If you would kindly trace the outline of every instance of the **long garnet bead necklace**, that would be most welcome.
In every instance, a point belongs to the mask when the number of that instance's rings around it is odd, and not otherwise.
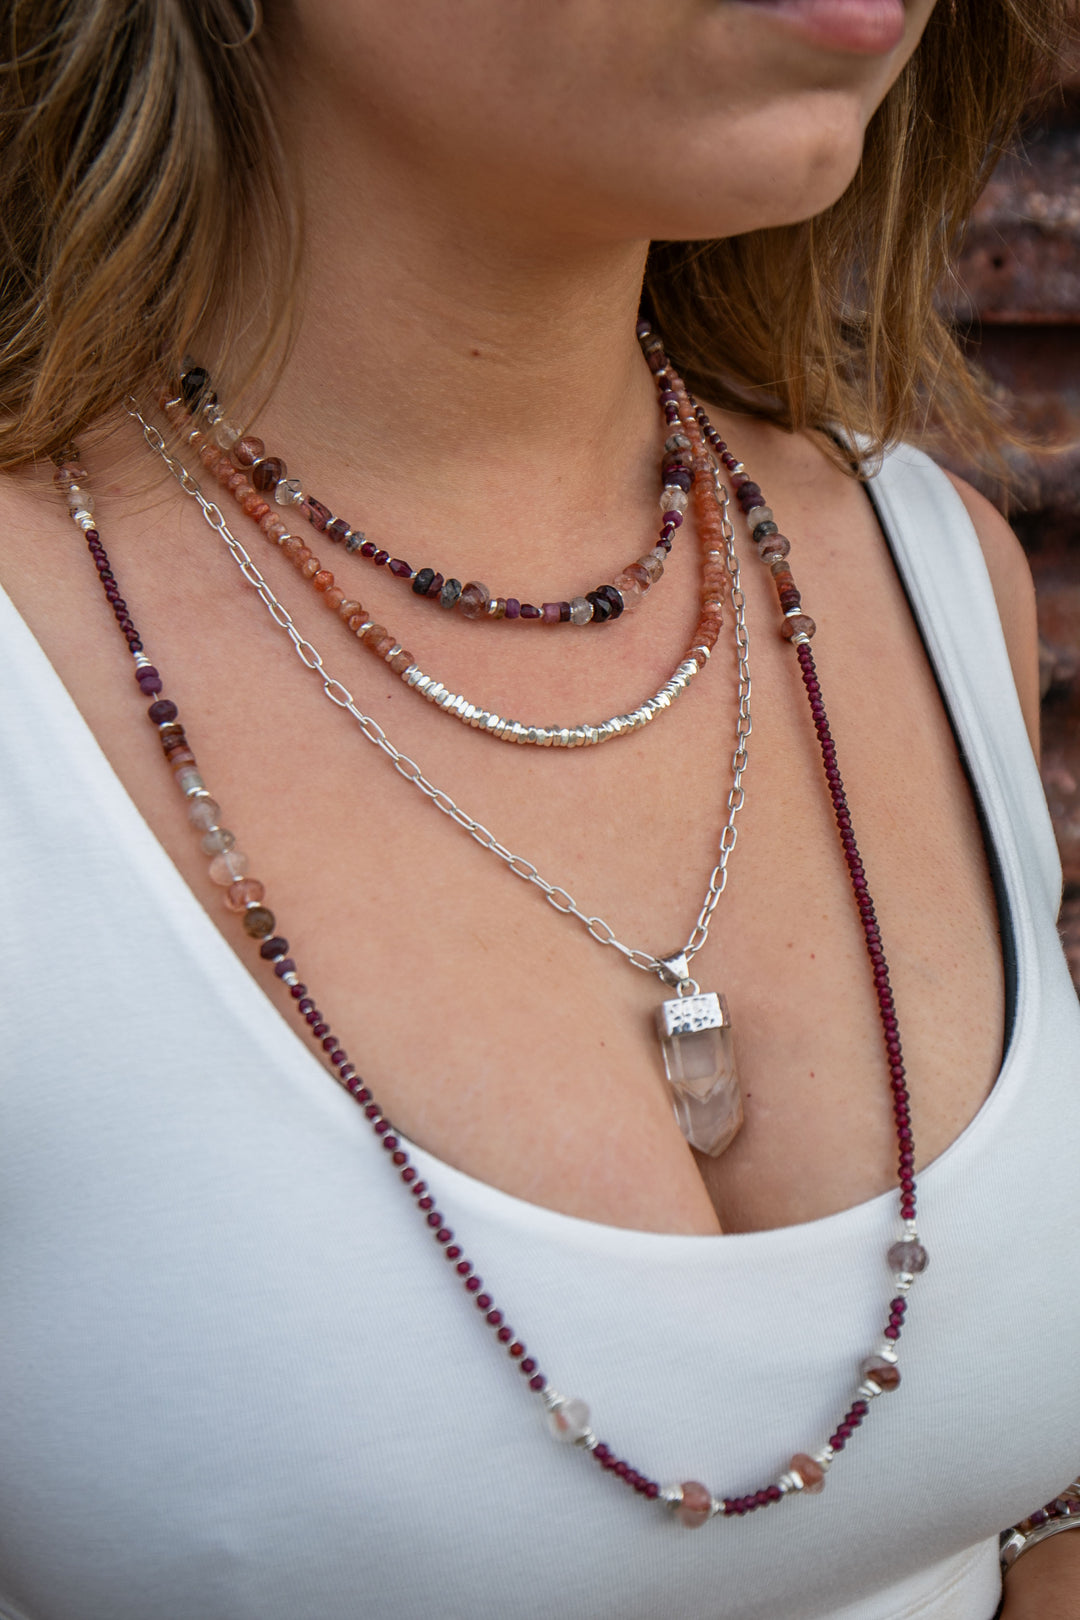
[[[248,875],[248,863],[205,784],[175,704],[165,696],[162,677],[146,653],[97,528],[85,473],[75,451],[60,461],[56,477],[75,523],[83,532],[103,590],[133,658],[137,688],[150,701],[147,712],[209,863],[211,881],[225,889],[225,907],[240,916],[246,934],[259,944],[260,957],[285,985],[332,1075],[361,1108],[431,1234],[501,1348],[545,1404],[551,1434],[591,1453],[605,1470],[647,1499],[664,1502],[687,1528],[697,1528],[713,1517],[741,1517],[796,1493],[822,1491],[827,1470],[863,1422],[874,1398],[900,1386],[897,1352],[911,1286],[929,1260],[915,1229],[914,1145],[899,1033],[885,958],[809,644],[816,627],[804,612],[786,558],[790,550],[760,492],[680,382],[670,385],[695,452],[695,474],[717,476],[704,447],[709,445],[726,469],[755,541],[775,580],[784,616],[782,632],[795,645],[871,963],[888,1056],[899,1149],[900,1210],[905,1232],[888,1250],[888,1263],[897,1275],[896,1291],[878,1350],[862,1360],[854,1396],[826,1444],[813,1455],[797,1451],[781,1476],[747,1495],[719,1497],[698,1480],[663,1486],[619,1456],[593,1432],[584,1400],[557,1392],[506,1318],[410,1160],[399,1136],[356,1069],[300,975],[287,940],[279,934],[261,882]],[[666,371],[659,341],[644,322],[638,332],[654,371]]]

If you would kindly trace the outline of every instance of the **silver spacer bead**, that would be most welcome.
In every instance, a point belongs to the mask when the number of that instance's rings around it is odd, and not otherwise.
[[[856,1392],[859,1397],[863,1399],[870,1400],[879,1396],[883,1393],[880,1387],[870,1379],[868,1379],[859,1385]]]
[[[835,1454],[832,1446],[827,1444],[818,1453],[814,1454],[814,1460],[827,1472],[833,1461]]]
[[[658,1495],[658,1499],[673,1510],[682,1503],[684,1493],[681,1484],[670,1484],[662,1487]]]
[[[133,656],[135,666],[137,670],[152,667],[152,662],[148,656],[143,652],[136,652]]]
[[[298,974],[293,970],[281,976],[283,983],[293,986],[300,982]]]

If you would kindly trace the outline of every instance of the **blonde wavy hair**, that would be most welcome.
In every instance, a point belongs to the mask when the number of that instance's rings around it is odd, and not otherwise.
[[[271,111],[273,32],[285,0],[265,0],[266,24],[251,42],[229,48],[244,28],[240,0],[0,0],[0,471],[54,452],[112,411],[125,392],[174,365],[212,319],[219,352],[207,358],[231,396],[267,373],[288,343],[302,227]],[[712,402],[752,409],[792,429],[836,424],[881,446],[899,439],[945,442],[972,461],[992,460],[1003,429],[934,300],[979,190],[1067,27],[1072,0],[940,0],[918,48],[871,123],[859,173],[840,201],[807,223],[719,241],[652,245],[644,301],[695,388]]]

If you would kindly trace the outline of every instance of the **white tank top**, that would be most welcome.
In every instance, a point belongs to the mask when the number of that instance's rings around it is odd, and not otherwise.
[[[975,1120],[920,1177],[921,1230],[932,1256],[904,1337],[902,1392],[881,1398],[820,1494],[689,1533],[546,1434],[540,1406],[451,1287],[446,1260],[401,1200],[371,1130],[225,944],[130,801],[41,651],[7,601],[0,603],[2,1071],[0,1138],[0,1616],[29,1620],[587,1620],[989,1620],[999,1597],[995,1534],[1052,1496],[1080,1467],[1080,1408],[1072,1378],[1080,1329],[1075,1223],[1080,1117],[1080,1014],[1054,927],[1061,873],[980,549],[960,499],[924,456],[890,454],[871,492],[910,596],[984,814],[1015,978],[1011,1035],[1001,1076]],[[796,1441],[816,1450],[850,1391],[853,1357],[875,1345],[890,1284],[883,1255],[897,1228],[895,1193],[795,1228],[713,1237],[644,1234],[590,1223],[522,1203],[417,1152],[420,1170],[559,1389],[586,1397],[605,1436],[661,1481],[693,1469],[734,1494],[783,1469]]]

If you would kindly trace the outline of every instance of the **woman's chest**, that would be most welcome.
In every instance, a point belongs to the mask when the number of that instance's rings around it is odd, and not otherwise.
[[[735,730],[736,663],[726,639],[698,686],[644,735],[573,754],[506,748],[429,711],[367,666],[329,620],[317,636],[328,666],[423,764],[460,820],[443,815],[317,691],[253,600],[230,595],[229,559],[178,598],[165,560],[131,551],[129,592],[212,791],[252,864],[313,996],[392,1116],[409,1136],[479,1179],[536,1203],[606,1223],[679,1232],[749,1229],[805,1220],[858,1202],[892,1184],[895,1150],[874,988],[804,694],[764,579],[747,575],[753,718],[735,848],[694,976],[729,999],[747,1123],[731,1150],[697,1170],[672,1118],[652,1022],[664,988],[596,934],[660,957],[686,942],[708,893],[728,812]],[[889,561],[879,544],[854,566],[852,538],[812,549],[811,583],[822,628],[814,644],[859,839],[884,936],[909,1065],[920,1163],[942,1151],[981,1105],[1001,1059],[1002,989],[995,912],[979,831],[948,723]],[[216,923],[264,969],[215,890],[111,643],[93,637],[84,583],[73,577],[45,631],[55,657],[120,776]],[[475,679],[501,683],[509,711],[549,721],[542,704],[626,707],[637,685],[648,684],[680,629],[675,600],[651,624],[639,617],[614,660],[594,648],[583,668],[559,651],[507,666],[492,654]],[[485,829],[596,922],[558,912],[486,844]],[[296,1005],[269,979],[288,1017]],[[459,824],[477,818],[480,842]]]

